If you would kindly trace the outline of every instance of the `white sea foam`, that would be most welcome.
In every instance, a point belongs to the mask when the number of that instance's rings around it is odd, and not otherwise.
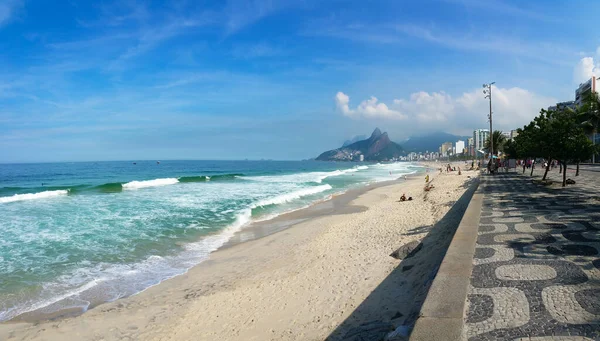
[[[332,189],[331,185],[327,184],[323,185],[301,189],[297,191],[276,196],[268,199],[262,200],[254,204],[252,208],[261,207],[272,205],[287,203],[305,196],[312,195]]]
[[[161,178],[163,179],[158,179],[143,181],[133,181],[126,183],[122,185],[123,189],[139,189],[141,188],[152,187],[170,185],[178,183],[180,181],[176,178]]]
[[[46,298],[41,300],[23,302],[6,310],[0,310],[0,321],[6,321],[24,313],[51,308],[49,311],[55,310],[54,305],[81,309],[85,311],[93,300],[110,301],[123,297],[139,293],[165,280],[185,273],[192,267],[208,258],[210,254],[222,246],[239,230],[251,221],[251,209],[244,209],[239,213],[235,222],[217,234],[208,236],[197,242],[186,244],[182,253],[172,256],[159,256],[153,255],[138,263],[126,264],[97,264],[96,266],[79,268],[72,273],[59,277],[56,282],[44,284],[44,289]],[[77,306],[73,307],[73,302],[78,302]]]
[[[58,196],[67,195],[69,191],[65,190],[55,190],[53,191],[47,191],[35,193],[21,194],[16,194],[12,196],[6,197],[0,197],[0,203],[8,203],[17,201],[30,200],[49,198]]]
[[[291,174],[275,176],[256,176],[240,177],[243,179],[262,182],[283,183],[307,183],[311,182],[316,183],[321,183],[326,178],[339,176],[350,173],[359,172],[357,171],[368,169],[368,166],[357,166],[359,167],[347,169],[331,171],[329,172],[311,172]]]

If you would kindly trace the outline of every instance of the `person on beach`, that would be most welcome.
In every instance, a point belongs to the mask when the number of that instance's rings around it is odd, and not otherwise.
[[[427,174],[425,178],[426,183],[430,182],[429,181],[429,175]]]
[[[409,197],[407,198],[404,192],[400,198],[400,202],[409,201],[413,200],[412,199],[412,197]]]

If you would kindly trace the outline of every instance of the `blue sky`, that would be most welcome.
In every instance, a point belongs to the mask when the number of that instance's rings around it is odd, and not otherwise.
[[[487,125],[487,107],[480,84],[496,80],[494,107],[496,128],[513,129],[526,123],[543,107],[574,97],[575,86],[600,70],[600,42],[596,14],[600,12],[600,3],[585,1],[428,0],[418,1],[315,1],[311,0],[201,1],[66,1],[0,0],[0,162],[154,159],[299,159],[313,157],[353,136],[370,133],[377,125],[398,142],[411,135],[442,130],[463,135]]]

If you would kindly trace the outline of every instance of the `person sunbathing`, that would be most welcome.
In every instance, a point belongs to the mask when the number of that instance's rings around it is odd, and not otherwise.
[[[404,193],[403,193],[401,197],[400,198],[400,202],[409,201],[413,200],[412,199],[412,197],[408,197],[408,199]]]

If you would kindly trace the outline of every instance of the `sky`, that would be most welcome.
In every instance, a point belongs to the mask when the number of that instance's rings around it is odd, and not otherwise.
[[[542,109],[559,101],[573,100],[576,86],[600,71],[600,33],[596,28],[600,2],[581,1],[435,0],[406,1],[286,0],[149,1],[86,1],[0,0],[0,162],[43,162],[56,161],[170,159],[271,159],[290,160],[312,158],[356,135],[370,134],[375,127],[388,132],[392,140],[400,142],[410,136],[441,131],[467,136],[476,128],[487,128],[488,103],[482,92],[483,83],[496,82],[493,88],[494,129],[509,130],[524,126]]]

